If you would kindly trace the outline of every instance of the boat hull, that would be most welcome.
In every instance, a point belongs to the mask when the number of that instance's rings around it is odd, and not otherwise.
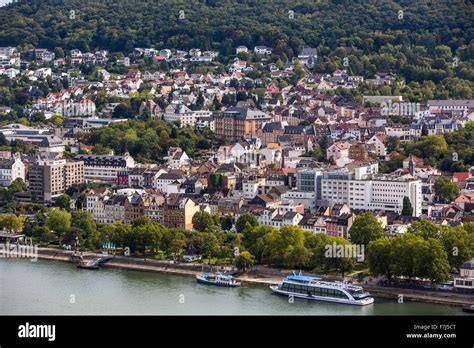
[[[98,266],[94,266],[82,265],[77,265],[77,268],[83,269],[94,270],[98,270],[99,268]]]
[[[200,278],[197,278],[197,282],[201,284],[218,286],[221,287],[238,287],[242,284],[238,283],[229,284],[212,281]]]
[[[279,295],[292,296],[296,298],[300,298],[308,300],[320,301],[337,303],[346,304],[356,305],[360,306],[369,305],[374,303],[374,299],[371,297],[361,300],[353,300],[336,298],[332,298],[317,296],[310,296],[302,294],[294,293],[289,292],[278,289],[278,286],[270,286],[273,292],[279,294]]]
[[[474,306],[463,306],[463,312],[472,313],[474,313]]]

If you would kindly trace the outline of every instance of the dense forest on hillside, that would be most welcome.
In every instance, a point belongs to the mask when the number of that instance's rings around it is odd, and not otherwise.
[[[284,59],[290,59],[304,45],[318,48],[319,60],[315,70],[328,72],[344,67],[355,74],[372,75],[378,71],[392,71],[400,74],[408,80],[421,82],[427,80],[439,83],[451,78],[458,78],[471,89],[474,78],[474,32],[473,25],[474,13],[471,1],[465,0],[444,1],[340,0],[299,0],[295,1],[267,0],[78,0],[35,0],[16,3],[0,9],[0,46],[19,45],[24,49],[33,46],[59,50],[77,48],[86,51],[97,49],[128,53],[135,47],[146,47],[188,49],[194,47],[219,50],[223,57],[230,57],[237,45],[266,45],[274,48],[274,52]]]

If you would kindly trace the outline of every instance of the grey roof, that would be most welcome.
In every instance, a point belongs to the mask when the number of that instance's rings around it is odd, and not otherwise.
[[[221,117],[227,118],[248,119],[246,120],[259,119],[263,119],[270,118],[272,117],[263,112],[258,110],[254,110],[244,107],[246,108],[240,107],[230,107],[221,113]]]
[[[292,219],[299,213],[295,212],[289,211],[285,213],[283,217],[285,219]]]
[[[302,50],[299,54],[300,58],[302,56],[317,56],[317,52],[316,48],[306,48],[306,47],[302,49]]]
[[[272,132],[275,130],[282,130],[283,128],[283,124],[282,126],[281,122],[268,122],[262,127],[262,131],[265,132]]]
[[[2,159],[4,160],[0,160],[0,169],[10,169],[13,164],[14,164],[15,160],[13,159]]]
[[[461,269],[465,269],[474,270],[474,259],[471,259],[471,260],[464,262],[462,266],[461,265]]]
[[[181,175],[174,173],[162,173],[158,178],[158,180],[176,180],[184,178]]]
[[[470,107],[468,108],[474,107],[474,100],[429,100],[428,103],[429,106],[461,106]]]

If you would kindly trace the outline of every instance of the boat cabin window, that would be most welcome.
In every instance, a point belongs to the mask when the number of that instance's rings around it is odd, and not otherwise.
[[[315,296],[335,298],[348,299],[348,296],[342,291],[337,289],[325,288],[314,286],[301,285],[297,284],[289,283],[283,283],[282,290],[290,292],[302,294],[310,296]]]

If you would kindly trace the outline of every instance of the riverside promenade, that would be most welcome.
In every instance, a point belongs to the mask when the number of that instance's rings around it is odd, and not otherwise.
[[[225,267],[172,262],[167,260],[160,260],[148,259],[116,255],[101,267],[108,268],[114,268],[163,273],[194,277],[198,274],[204,272],[211,272],[222,271],[237,272],[234,268],[227,266]],[[474,305],[474,295],[447,292],[424,290],[409,288],[386,287],[373,285],[366,285],[360,284],[375,297],[385,298],[397,300],[403,295],[403,301],[416,301],[457,306],[470,305]],[[245,273],[235,273],[236,279],[241,282],[265,285],[276,284],[293,271],[287,270],[281,270],[264,266],[256,266],[251,272]],[[38,248],[38,259],[76,263],[79,259],[74,260],[72,251],[48,248]],[[81,255],[83,261],[89,261],[104,255],[98,253],[84,252]],[[328,281],[341,280],[341,277],[326,277],[317,275]]]

